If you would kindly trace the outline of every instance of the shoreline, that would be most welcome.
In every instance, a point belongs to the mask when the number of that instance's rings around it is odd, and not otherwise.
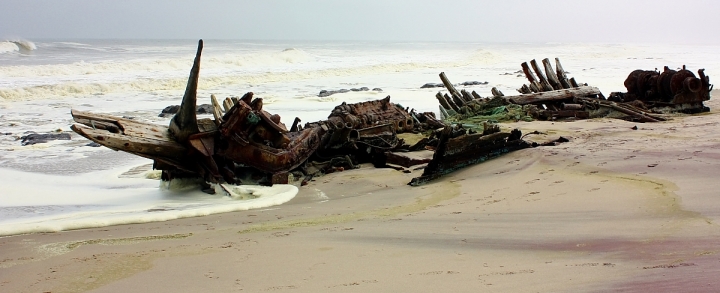
[[[709,291],[720,286],[716,277],[720,270],[720,201],[715,192],[720,186],[714,175],[720,163],[720,102],[708,101],[711,113],[679,117],[667,122],[642,124],[610,119],[598,119],[569,122],[522,122],[502,125],[548,133],[547,137],[571,136],[570,142],[556,146],[521,150],[455,172],[416,188],[405,184],[423,171],[419,169],[407,174],[390,169],[364,168],[329,174],[309,183],[289,203],[264,209],[225,213],[193,218],[50,233],[27,234],[0,238],[0,292],[53,292],[262,291],[444,291],[473,292],[484,290],[507,292],[644,292]]]

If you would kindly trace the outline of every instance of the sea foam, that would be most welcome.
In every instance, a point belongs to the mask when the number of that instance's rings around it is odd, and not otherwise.
[[[271,187],[257,186],[226,186],[232,193],[230,197],[221,190],[215,195],[209,195],[200,191],[197,185],[178,184],[159,186],[158,181],[138,178],[117,178],[117,169],[76,176],[59,176],[20,172],[0,168],[0,174],[10,181],[5,184],[3,195],[3,201],[0,205],[0,236],[42,232],[51,232],[116,225],[165,221],[175,219],[262,208],[283,204],[294,198],[298,191],[297,186],[277,184]]]

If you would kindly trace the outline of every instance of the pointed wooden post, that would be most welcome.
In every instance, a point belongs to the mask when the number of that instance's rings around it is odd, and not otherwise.
[[[548,58],[546,58],[542,60],[545,69],[545,73],[549,82],[554,89],[556,90],[563,89],[563,88],[559,81],[554,69],[552,67]]]
[[[169,130],[170,132],[178,142],[187,142],[190,135],[198,133],[199,131],[196,114],[197,92],[200,64],[201,54],[203,47],[203,41],[199,40],[195,59],[191,70],[186,89],[179,111],[173,118],[170,123]]]
[[[561,84],[565,89],[570,88],[572,87],[562,66],[559,60],[559,58],[555,58],[556,66],[557,76]]]

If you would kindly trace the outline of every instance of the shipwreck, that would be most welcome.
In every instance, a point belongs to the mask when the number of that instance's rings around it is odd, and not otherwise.
[[[213,118],[198,119],[196,113],[197,91],[203,42],[200,40],[181,105],[167,126],[107,115],[71,110],[75,124],[71,126],[72,130],[86,138],[111,149],[126,152],[153,160],[153,168],[162,171],[162,181],[177,178],[201,178],[206,192],[214,192],[209,183],[245,183],[249,174],[261,184],[283,184],[295,179],[305,184],[317,175],[356,167],[360,163],[371,163],[377,167],[394,166],[404,168],[421,164],[428,164],[422,176],[413,180],[410,185],[418,185],[472,163],[476,163],[518,149],[535,146],[522,140],[520,130],[504,133],[495,125],[485,125],[481,132],[465,128],[461,125],[448,123],[436,118],[433,112],[420,113],[390,102],[390,96],[383,99],[352,104],[343,103],[334,108],[326,120],[301,125],[298,117],[289,129],[281,122],[281,118],[264,110],[262,98],[255,98],[251,91],[240,97],[229,97],[221,101],[211,95]],[[417,150],[434,151],[432,158],[410,158],[402,153]],[[398,134],[410,133],[423,137],[409,146]]]
[[[568,141],[563,137],[541,144],[525,141],[520,130],[501,131],[494,120],[579,119],[610,116],[640,122],[655,122],[665,120],[657,114],[667,109],[689,112],[707,110],[701,102],[709,100],[710,80],[701,69],[698,77],[688,70],[658,72],[637,70],[626,79],[627,93],[612,93],[608,99],[596,88],[567,77],[558,58],[555,70],[547,59],[543,60],[544,71],[533,61],[520,64],[529,83],[518,89],[520,95],[506,96],[496,88],[492,89],[492,97],[483,98],[473,91],[457,90],[444,73],[439,76],[449,93],[438,92],[436,98],[439,103],[440,117],[431,112],[420,113],[391,102],[389,96],[383,99],[351,104],[343,103],[334,108],[326,120],[301,124],[301,118],[295,118],[290,128],[281,122],[281,117],[267,112],[263,107],[263,100],[250,92],[238,97],[228,97],[220,101],[211,94],[212,118],[197,119],[197,92],[203,43],[200,39],[181,105],[167,126],[107,115],[71,110],[75,124],[71,126],[72,130],[90,140],[114,150],[126,152],[153,160],[153,168],[162,171],[162,181],[177,178],[200,178],[205,192],[214,193],[211,183],[239,183],[284,184],[299,180],[304,186],[315,176],[357,167],[360,163],[371,163],[376,167],[389,167],[408,172],[408,168],[423,169],[422,175],[413,179],[409,184],[414,186],[422,184],[469,165],[479,163],[516,150]],[[425,152],[425,156],[411,156],[410,153]],[[413,137],[411,145],[404,140]]]

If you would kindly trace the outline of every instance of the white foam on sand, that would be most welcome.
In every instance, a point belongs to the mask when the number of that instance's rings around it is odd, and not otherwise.
[[[197,185],[189,184],[161,184],[156,180],[140,178],[118,178],[120,168],[74,176],[59,176],[0,169],[0,177],[5,178],[0,209],[0,236],[101,227],[115,225],[153,222],[268,207],[285,203],[294,198],[298,191],[297,187],[290,185],[275,185],[271,187],[255,186],[228,186],[234,193],[230,196],[221,191],[214,195],[206,194],[200,191]]]

